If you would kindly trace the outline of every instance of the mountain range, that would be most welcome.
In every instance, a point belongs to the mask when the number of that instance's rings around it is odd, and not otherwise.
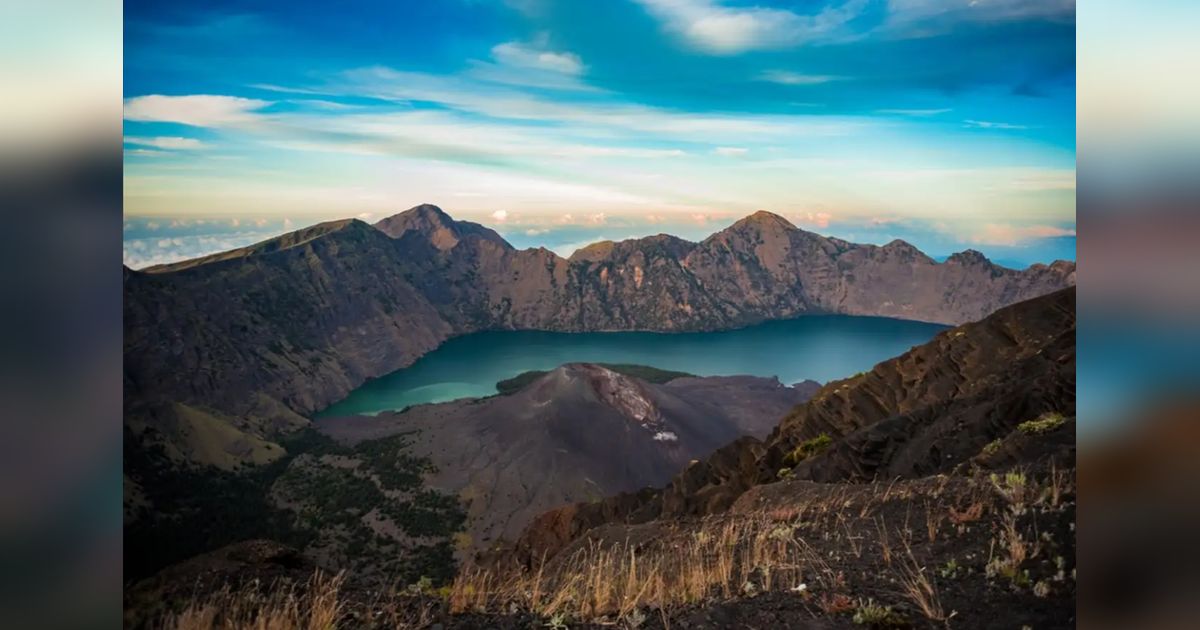
[[[855,244],[798,229],[777,215],[759,211],[697,243],[666,235],[589,245],[565,259],[544,248],[518,250],[489,228],[454,219],[433,205],[422,205],[370,225],[354,219],[323,223],[250,246],[193,260],[141,270],[124,269],[124,383],[128,426],[141,437],[148,426],[158,428],[155,439],[183,460],[234,465],[267,462],[281,454],[265,441],[308,424],[304,417],[338,400],[368,379],[405,367],[450,337],[481,330],[530,329],[558,331],[697,331],[725,329],[812,313],[874,315],[955,324],[978,319],[1000,307],[1074,284],[1075,263],[1062,261],[1017,271],[994,265],[978,252],[966,251],[937,262],[901,240],[882,246]]]

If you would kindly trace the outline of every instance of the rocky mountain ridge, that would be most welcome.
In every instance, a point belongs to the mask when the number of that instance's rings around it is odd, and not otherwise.
[[[125,390],[135,412],[140,404],[184,403],[236,416],[253,417],[265,435],[338,399],[367,379],[404,367],[452,336],[485,329],[698,331],[729,328],[810,313],[873,315],[955,323],[977,319],[1001,306],[1073,284],[1075,264],[1061,261],[1020,271],[997,267],[977,253],[959,254],[940,264],[901,241],[884,246],[858,245],[800,230],[774,214],[758,212],[696,244],[665,235],[587,246],[567,260],[545,249],[516,250],[488,227],[454,220],[435,206],[423,205],[370,226],[356,219],[324,223],[231,252],[140,271],[125,269]]]
[[[610,523],[641,523],[718,514],[730,508],[744,493],[785,479],[835,483],[855,483],[920,478],[986,463],[1008,448],[1023,452],[1032,447],[1059,448],[1053,440],[1024,441],[1021,436],[1035,430],[1064,435],[1060,464],[1073,466],[1075,397],[1075,291],[1073,287],[1007,307],[980,321],[944,331],[928,343],[856,376],[826,384],[810,399],[787,415],[764,441],[745,436],[717,450],[705,460],[692,462],[664,487],[613,496],[602,501],[566,506],[539,516],[517,542],[513,552],[522,563],[554,554],[590,529]],[[1017,459],[1054,454],[1034,449],[1031,454],[1017,452]]]

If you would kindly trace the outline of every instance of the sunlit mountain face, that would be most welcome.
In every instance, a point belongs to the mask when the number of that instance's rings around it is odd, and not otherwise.
[[[125,263],[135,268],[240,246],[319,221],[342,217],[378,219],[423,202],[437,203],[457,217],[487,224],[517,246],[545,246],[565,255],[590,241],[667,233],[698,240],[756,209],[771,210],[803,228],[857,242],[885,243],[900,237],[936,257],[972,247],[1011,267],[1075,256],[1075,3],[1004,0],[974,3],[866,0],[725,2],[716,0],[367,2],[346,6],[302,0],[292,3],[218,2],[189,6],[137,1],[127,3],[125,33]]]

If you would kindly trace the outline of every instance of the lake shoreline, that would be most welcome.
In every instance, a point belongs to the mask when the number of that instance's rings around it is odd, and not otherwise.
[[[948,326],[886,317],[822,314],[768,321],[735,329],[704,332],[655,332],[651,331],[573,332],[488,330],[452,337],[404,368],[369,380],[332,405],[312,415],[314,419],[395,411],[414,405],[496,395],[496,384],[525,372],[552,369],[566,363],[613,363],[638,365],[705,376],[746,375],[777,378],[786,384],[810,379],[825,382],[857,373],[926,341]]]

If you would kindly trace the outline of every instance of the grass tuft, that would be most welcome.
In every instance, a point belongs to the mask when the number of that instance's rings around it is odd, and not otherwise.
[[[1043,414],[1036,419],[1024,422],[1018,425],[1017,429],[1027,435],[1041,435],[1052,432],[1065,424],[1066,418],[1063,414],[1055,412],[1049,412]]]

